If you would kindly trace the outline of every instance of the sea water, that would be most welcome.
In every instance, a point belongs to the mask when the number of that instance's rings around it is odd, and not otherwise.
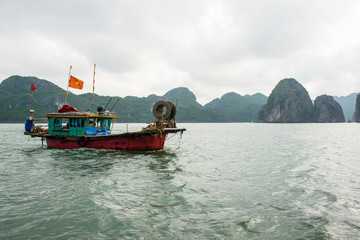
[[[360,124],[263,124],[245,123],[177,124],[188,129],[181,138],[177,134],[166,142],[164,150],[147,152],[80,149],[70,150],[48,149],[40,140],[23,135],[24,124],[0,124],[0,239],[360,239]],[[114,131],[118,132],[142,128],[145,124],[116,124]]]

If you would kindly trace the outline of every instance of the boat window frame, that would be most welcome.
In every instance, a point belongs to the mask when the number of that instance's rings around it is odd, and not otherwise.
[[[78,127],[83,128],[85,127],[85,120],[86,122],[85,118],[79,118],[78,123]]]
[[[69,119],[67,118],[61,118],[62,125],[62,129],[69,129]]]
[[[94,117],[89,117],[86,122],[86,127],[95,127],[96,122],[96,118]]]
[[[104,120],[103,118],[102,127],[105,128],[110,128],[111,127],[112,119],[109,119],[105,118]]]
[[[69,118],[69,128],[77,128],[78,127],[78,123],[77,118]]]
[[[62,119],[57,117],[54,117],[53,120],[53,129],[61,129],[62,127]]]
[[[101,128],[102,126],[102,120],[104,119],[100,118],[96,118],[96,122],[95,127]]]

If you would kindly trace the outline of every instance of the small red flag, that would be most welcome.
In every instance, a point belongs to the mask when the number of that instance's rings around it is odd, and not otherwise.
[[[35,84],[31,83],[31,91],[37,91],[37,88],[33,85]]]
[[[83,83],[85,83],[81,80],[72,76],[71,77],[69,83],[69,87],[78,89],[82,89],[83,87]]]

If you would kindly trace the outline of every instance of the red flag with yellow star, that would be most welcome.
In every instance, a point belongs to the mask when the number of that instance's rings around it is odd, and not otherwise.
[[[69,87],[77,89],[82,89],[83,87],[83,83],[85,83],[81,80],[72,76],[71,75],[69,83]]]

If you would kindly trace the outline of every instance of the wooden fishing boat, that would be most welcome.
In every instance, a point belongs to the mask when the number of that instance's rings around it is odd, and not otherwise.
[[[175,105],[170,102],[160,101],[153,106],[153,114],[155,118],[155,122],[138,131],[115,134],[111,132],[116,117],[113,113],[106,111],[104,107],[99,107],[96,113],[86,112],[80,112],[66,105],[57,112],[47,114],[48,130],[34,125],[34,120],[31,116],[25,123],[25,135],[29,135],[32,137],[38,137],[46,141],[48,147],[62,149],[88,148],[103,149],[130,150],[159,150],[164,148],[165,141],[167,138],[168,134],[178,133],[182,134],[187,129],[181,128],[177,128],[175,120],[176,110]]]

